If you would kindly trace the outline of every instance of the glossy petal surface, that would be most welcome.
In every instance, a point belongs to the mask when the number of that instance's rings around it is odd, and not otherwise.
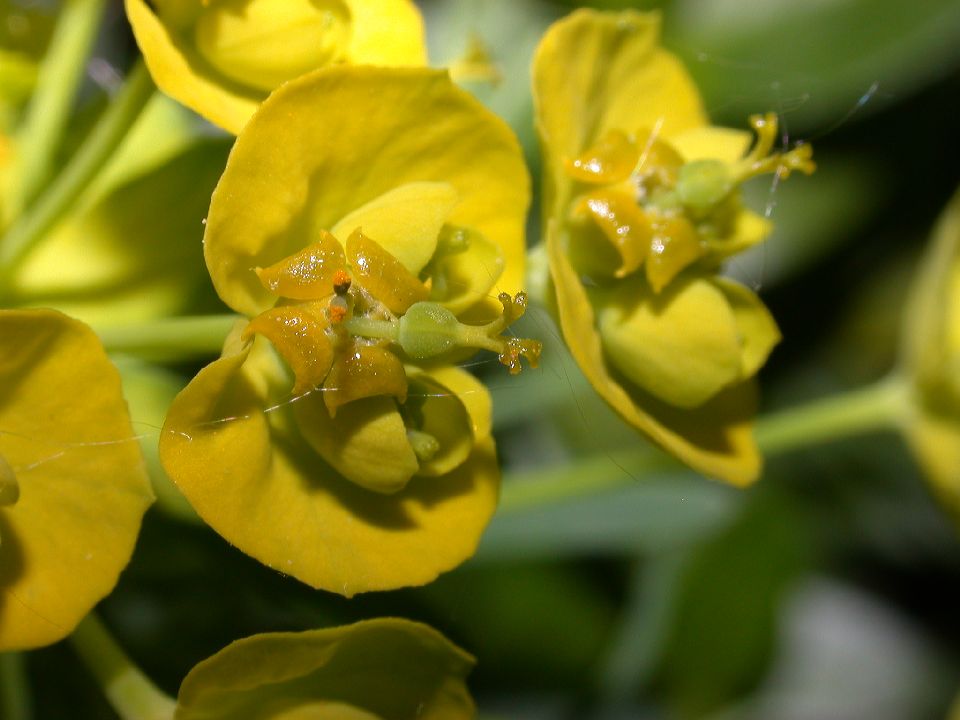
[[[397,356],[387,349],[379,346],[356,346],[355,348],[340,355],[335,360],[330,374],[323,390],[324,401],[332,416],[336,416],[336,411],[343,405],[358,399],[381,395],[393,396],[400,402],[405,402],[407,395],[407,381],[403,366]]]
[[[362,286],[383,303],[392,312],[397,315],[405,313],[410,306],[428,298],[428,290],[401,262],[377,242],[358,229],[351,234],[346,243],[347,258],[354,275]]]
[[[474,716],[474,706],[464,682],[474,663],[473,658],[426,625],[396,618],[368,620],[348,626],[295,633],[272,633],[253,636],[235,642],[193,668],[181,685],[175,719],[180,720],[291,720],[295,718],[317,720],[420,720],[467,720]]]
[[[293,393],[299,395],[322,385],[334,361],[334,350],[325,332],[329,324],[318,311],[302,306],[281,306],[264,311],[250,322],[245,331],[246,338],[258,334],[270,340],[276,350],[286,361],[295,375]]]
[[[0,311],[0,336],[4,337],[0,360],[0,453],[16,476],[20,495],[15,503],[0,506],[0,650],[38,647],[64,638],[101,598],[110,592],[131,555],[144,511],[153,499],[142,456],[121,392],[119,376],[91,331],[83,324],[51,311]]]
[[[256,271],[261,282],[267,290],[276,295],[298,300],[321,299],[334,293],[333,280],[337,271],[346,268],[346,259],[342,245],[331,233],[322,230],[318,240],[290,256],[270,266]]]

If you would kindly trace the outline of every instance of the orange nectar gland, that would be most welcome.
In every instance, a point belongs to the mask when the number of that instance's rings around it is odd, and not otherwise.
[[[255,269],[264,288],[283,299],[278,305],[253,318],[242,335],[248,341],[255,333],[267,337],[295,374],[294,393],[303,393],[328,384],[323,395],[332,414],[338,406],[352,399],[379,394],[394,395],[402,403],[406,397],[406,380],[402,359],[424,360],[437,358],[459,347],[480,348],[495,351],[513,375],[521,371],[521,357],[536,367],[542,347],[538,341],[502,336],[510,324],[523,315],[526,307],[525,293],[499,295],[504,313],[490,324],[476,326],[460,323],[453,312],[436,302],[428,301],[431,278],[421,281],[379,244],[356,229],[343,246],[332,234],[322,231],[317,242],[267,268]]]
[[[642,268],[653,290],[658,293],[680,272],[701,259],[711,268],[726,257],[746,248],[732,239],[740,206],[739,187],[744,181],[762,174],[774,174],[783,180],[796,170],[810,175],[815,169],[810,144],[800,144],[785,152],[774,152],[779,121],[774,113],[750,116],[749,122],[756,135],[756,143],[745,156],[733,164],[710,158],[686,162],[668,142],[645,130],[629,136],[620,130],[611,130],[580,156],[564,162],[569,176],[587,187],[572,205],[572,220],[577,223],[589,218],[619,254],[621,265],[612,271],[615,278],[622,278]]]

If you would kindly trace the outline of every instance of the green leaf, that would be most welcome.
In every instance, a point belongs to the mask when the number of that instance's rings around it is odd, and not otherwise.
[[[683,717],[697,716],[719,708],[754,687],[764,673],[773,648],[775,626],[780,600],[789,584],[806,565],[808,551],[803,522],[792,499],[776,492],[755,492],[737,522],[714,541],[703,546],[690,556],[682,588],[674,612],[673,629],[665,644],[666,652],[660,675],[668,701]]]
[[[667,18],[667,44],[682,55],[704,92],[708,108],[717,108],[715,119],[739,126],[750,113],[767,110],[788,114],[791,131],[800,132],[844,122],[850,112],[875,111],[949,72],[960,60],[960,5],[953,0],[929,0],[907,3],[897,0],[839,0],[827,3],[799,3],[788,0],[775,0],[758,5],[728,0],[676,0]]]
[[[565,502],[496,515],[484,536],[478,554],[478,560],[528,559],[569,556],[585,556],[598,553],[631,554],[638,552],[657,552],[689,544],[708,536],[724,526],[733,517],[740,495],[731,489],[696,478],[675,475],[643,480],[618,490]]]
[[[571,567],[557,564],[505,563],[485,566],[468,565],[424,588],[420,594],[437,615],[454,621],[457,635],[464,637],[482,660],[479,672],[490,673],[502,679],[498,687],[508,684],[526,689],[536,684],[582,683],[584,670],[599,653],[609,631],[614,614],[613,602],[593,578]]]

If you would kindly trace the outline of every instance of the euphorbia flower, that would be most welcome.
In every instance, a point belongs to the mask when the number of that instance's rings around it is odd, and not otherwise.
[[[534,95],[544,157],[546,250],[560,324],[574,357],[598,393],[632,424],[670,452],[702,472],[740,485],[752,481],[759,473],[759,459],[749,430],[754,394],[750,381],[780,337],[778,329],[762,302],[748,289],[717,274],[724,259],[762,240],[771,231],[769,222],[741,206],[739,184],[760,173],[812,172],[809,145],[782,153],[773,151],[778,122],[773,114],[750,118],[757,138],[751,150],[749,133],[710,126],[696,89],[678,60],[658,46],[659,15],[634,12],[608,13],[582,10],[555,24],[543,38],[533,61]]]
[[[85,325],[48,310],[2,310],[0,314],[0,515],[0,651],[41,646],[63,639],[102,597],[110,592],[131,555],[142,516],[152,497],[142,458],[121,393],[119,376],[94,335]]]
[[[424,65],[426,59],[422,18],[411,0],[154,0],[125,0],[127,14],[148,67],[159,88],[232,134],[237,134],[261,101],[278,85],[315,69],[340,64],[360,64],[402,66]]]
[[[241,718],[346,720],[464,720],[474,717],[475,707],[464,682],[475,660],[427,625],[395,618],[369,620],[346,626],[312,631],[262,634],[238,640],[193,668],[181,684],[175,716],[176,720],[237,720]]]
[[[915,281],[911,299],[904,319],[902,359],[911,392],[904,423],[906,436],[935,491],[945,506],[960,520],[960,191],[948,205],[933,232],[932,243]]]
[[[505,125],[438,71],[344,67],[319,71],[283,86],[265,102],[238,138],[211,204],[205,236],[206,263],[221,299],[247,317],[226,342],[222,358],[204,369],[173,403],[161,441],[163,465],[202,517],[228,540],[261,561],[313,585],[345,594],[424,583],[470,556],[495,506],[499,479],[490,432],[490,399],[482,384],[450,363],[482,348],[493,350],[515,370],[523,354],[535,362],[539,344],[502,337],[505,326],[522,312],[523,230],[529,183],[516,140]]]

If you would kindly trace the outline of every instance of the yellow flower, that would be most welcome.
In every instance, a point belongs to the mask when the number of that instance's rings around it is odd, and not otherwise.
[[[411,0],[157,0],[151,4],[143,0],[125,0],[127,14],[148,67],[160,89],[231,133],[237,134],[262,100],[277,86],[312,70],[337,64],[422,65],[426,62],[422,18]]]
[[[701,472],[741,485],[756,479],[761,464],[749,429],[755,399],[751,379],[779,339],[779,330],[761,301],[748,289],[717,274],[724,259],[760,241],[771,231],[768,221],[742,207],[738,186],[758,173],[812,172],[809,145],[776,154],[777,120],[772,114],[750,118],[757,137],[752,149],[748,132],[711,127],[696,90],[679,60],[658,46],[659,15],[627,11],[613,14],[581,9],[549,29],[534,57],[533,80],[537,124],[543,146],[546,250],[560,324],[574,357],[597,392],[629,422],[661,446]]]
[[[312,631],[262,634],[238,640],[193,668],[184,680],[179,691],[176,720],[236,720],[240,718],[340,720],[387,720],[416,717],[421,720],[467,720],[475,715],[475,707],[464,682],[475,660],[427,625],[400,619],[389,618],[363,621],[347,626]]]
[[[345,594],[425,583],[471,556],[495,506],[499,479],[490,431],[490,399],[481,383],[449,362],[465,357],[463,348],[490,348],[515,367],[520,355],[536,356],[536,344],[501,337],[505,325],[522,311],[523,229],[530,185],[518,146],[509,129],[439,71],[343,67],[318,71],[283,86],[265,102],[238,138],[211,204],[205,236],[206,263],[221,299],[253,321],[239,323],[218,360],[200,372],[172,405],[160,445],[162,464],[204,520],[244,552],[311,585]]]
[[[941,501],[956,517],[960,519],[960,191],[947,206],[934,230],[931,246],[917,276],[904,320],[902,348],[904,368],[911,387],[911,399],[904,421],[906,436]]]
[[[153,499],[141,456],[121,393],[119,376],[88,327],[51,310],[2,310],[0,320],[0,479],[0,651],[41,646],[63,639],[101,598],[109,594],[132,553],[142,514]]]

